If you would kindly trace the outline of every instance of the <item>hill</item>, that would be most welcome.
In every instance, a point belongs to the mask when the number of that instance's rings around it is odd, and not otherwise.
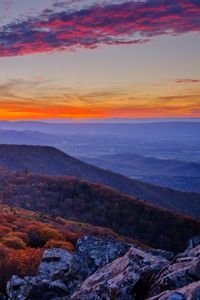
[[[141,176],[140,179],[141,180],[148,183],[165,187],[169,187],[173,189],[177,189],[182,191],[191,192],[195,192],[200,193],[200,175],[199,177],[187,176]]]
[[[19,131],[12,129],[14,130],[0,130],[0,143],[3,144],[21,144],[40,145],[53,145],[58,143],[61,142],[61,138],[57,136],[29,130],[25,130]]]
[[[93,158],[82,157],[82,160],[100,167],[109,169],[115,172],[117,172],[131,177],[136,176],[181,176],[186,175],[189,177],[196,177],[200,176],[200,163],[182,161],[169,159],[161,159],[134,154],[122,153],[123,154],[104,155]]]
[[[129,195],[134,196],[157,205],[188,215],[199,218],[200,214],[200,193],[192,193],[182,192],[145,183],[141,181],[128,178],[119,174],[90,165],[72,157],[53,147],[13,145],[0,145],[0,166],[15,171],[24,171],[24,170],[39,174],[59,175],[64,176],[62,175],[73,176],[82,179],[88,180],[94,183],[98,183],[109,186],[120,191],[121,192]]]
[[[168,159],[162,159],[134,154],[123,153],[121,154],[103,155],[95,157],[80,157],[80,159],[86,162],[97,166],[103,168],[122,174],[131,178],[135,178],[151,184],[156,185],[168,187],[185,191],[196,192],[200,192],[200,165],[199,163],[183,161]]]
[[[139,200],[132,197],[126,196],[113,189],[99,185],[92,184],[75,178],[65,177],[59,177],[21,173],[13,173],[5,172],[0,177],[1,193],[0,197],[2,202],[13,207],[20,207],[25,209],[32,210],[50,215],[85,223],[89,223],[96,226],[101,226],[110,228],[120,235],[128,236],[145,244],[154,247],[178,251],[186,247],[188,240],[194,236],[200,233],[200,222],[191,218],[182,216]]]
[[[92,136],[90,135],[101,136],[107,136],[120,137],[118,136],[137,138],[157,139],[161,140],[166,139],[174,140],[179,139],[199,139],[200,122],[155,122],[141,123],[133,124],[120,122],[115,124],[105,122],[100,124],[96,123],[54,123],[34,121],[0,121],[0,128],[4,130],[26,130],[37,131],[50,134],[61,135],[85,135]]]

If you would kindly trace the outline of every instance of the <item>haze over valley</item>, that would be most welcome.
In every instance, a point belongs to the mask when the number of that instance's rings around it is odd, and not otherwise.
[[[159,122],[154,120],[154,122],[148,123],[149,122],[135,124],[127,123],[102,123],[60,123],[38,122],[0,122],[0,142],[3,144],[47,145],[55,147],[66,153],[97,166],[123,175],[157,185],[164,186],[185,191],[196,192],[200,192],[200,174],[199,170],[200,158],[200,140],[199,136],[200,122],[185,121],[171,122]]]

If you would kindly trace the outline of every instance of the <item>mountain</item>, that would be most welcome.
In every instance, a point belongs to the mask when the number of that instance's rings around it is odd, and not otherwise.
[[[182,176],[184,175],[190,177],[196,177],[200,176],[200,163],[182,161],[169,159],[161,159],[134,154],[130,154],[122,153],[123,154],[104,155],[93,158],[81,157],[81,159],[89,163],[96,165],[100,167],[109,169],[116,172],[132,177],[137,176]]]
[[[149,246],[178,251],[186,247],[188,240],[200,233],[200,221],[180,215],[132,197],[124,195],[113,189],[100,185],[95,184],[75,178],[41,175],[36,174],[18,173],[5,171],[1,173],[0,179],[1,193],[1,201],[5,204],[14,207],[20,207],[26,209],[40,212],[48,215],[61,217],[66,219],[84,223],[88,223],[97,226],[108,227],[118,234],[130,237]]]
[[[190,215],[199,219],[200,213],[200,193],[189,193],[151,185],[138,180],[131,179],[122,175],[105,170],[83,162],[68,155],[57,149],[52,147],[16,145],[0,145],[0,166],[15,171],[28,171],[39,174],[62,175],[72,176],[83,179],[109,186],[118,190],[123,193],[134,196],[157,205],[179,212],[186,215]]]
[[[106,119],[104,123],[99,124],[97,123],[54,123],[34,121],[0,121],[0,129],[9,130],[26,130],[37,131],[50,134],[63,135],[84,135],[107,136],[120,137],[118,136],[136,138],[158,139],[162,140],[167,139],[173,140],[192,139],[199,139],[200,122],[154,122],[134,124],[130,124],[122,122],[114,124],[110,123],[106,123]]]
[[[155,185],[164,186],[185,191],[200,192],[200,165],[199,163],[183,161],[171,159],[162,159],[134,154],[122,153],[123,154],[103,155],[96,157],[80,157],[84,162],[90,163],[99,167],[103,168],[122,174],[131,178],[136,178],[141,180]]]
[[[200,193],[200,175],[199,177],[189,176],[141,176],[137,178],[139,179],[150,184],[166,187],[169,187],[173,189],[177,189],[182,191],[191,192],[195,192]]]
[[[0,121],[0,143],[7,144],[26,144],[49,145],[58,148],[68,154],[78,157],[82,156],[89,157],[95,157],[102,155],[121,153],[133,153],[146,156],[150,154],[155,157],[177,159],[185,161],[199,161],[200,153],[200,141],[199,136],[200,122],[166,122],[142,124],[132,124],[120,123],[114,124],[82,123],[54,123],[30,121],[20,121],[16,122]]]
[[[50,134],[45,134],[45,133],[28,130],[25,130],[19,131],[12,129],[14,130],[0,130],[0,143],[3,144],[22,144],[41,145],[50,145],[55,144],[59,142],[61,142],[61,138]]]

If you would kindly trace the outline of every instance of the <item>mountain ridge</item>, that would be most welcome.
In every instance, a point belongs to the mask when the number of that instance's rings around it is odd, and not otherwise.
[[[128,167],[132,170],[132,174],[139,175],[168,175],[179,176],[183,175],[183,171],[189,176],[200,176],[200,164],[196,162],[183,161],[174,159],[159,158],[151,156],[146,156],[137,154],[127,153],[123,153],[119,154],[101,155],[93,158],[89,157],[80,157],[82,160],[100,167],[104,167],[110,163],[111,167],[114,163],[116,166],[116,169],[112,171],[122,173],[122,167]]]
[[[181,192],[174,190],[151,185],[138,180],[134,180],[119,174],[108,171],[83,162],[66,154],[63,152],[53,147],[45,146],[7,145],[0,145],[0,166],[13,171],[29,171],[33,173],[66,176],[71,176],[112,187],[113,188],[118,190],[123,193],[139,198],[152,203],[178,212],[184,214],[199,218],[200,214],[200,193],[195,193]]]

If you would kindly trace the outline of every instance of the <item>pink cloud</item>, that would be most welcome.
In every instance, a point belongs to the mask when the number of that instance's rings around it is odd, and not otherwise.
[[[175,1],[167,0],[147,0],[142,2],[134,1],[128,1],[119,4],[101,5],[95,5],[74,11],[64,9],[60,12],[50,10],[46,10],[36,17],[31,17],[24,20],[8,24],[0,29],[0,56],[11,56],[50,52],[61,51],[68,51],[79,48],[84,48],[93,49],[103,44],[108,45],[131,44],[140,44],[148,41],[153,37],[160,35],[176,35],[188,32],[200,32],[200,0],[179,0]]]

